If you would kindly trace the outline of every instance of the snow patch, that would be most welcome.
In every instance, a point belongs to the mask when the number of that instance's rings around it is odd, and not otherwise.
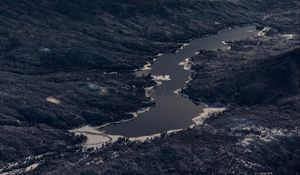
[[[156,81],[155,79],[156,85],[155,87],[162,85],[162,82],[160,81]]]
[[[120,138],[123,138],[123,136],[119,135],[110,135],[105,133],[105,130],[100,130],[103,128],[111,124],[118,124],[128,122],[134,119],[129,119],[125,120],[122,120],[118,122],[110,123],[98,127],[94,127],[87,125],[76,129],[70,130],[68,130],[76,135],[82,135],[86,136],[87,140],[86,141],[82,146],[85,148],[97,148],[101,147],[107,143],[111,143],[116,141]],[[139,110],[136,112],[131,113],[134,117],[138,117],[138,113],[139,114],[149,111],[151,107],[147,107]]]
[[[76,134],[74,135],[83,135],[87,137],[87,139],[85,143],[83,145],[84,148],[99,148],[106,144],[107,143],[111,143],[115,142],[120,138],[124,138],[124,136],[118,135],[110,135],[105,133],[105,131],[98,130],[100,129],[98,128],[92,127],[88,125],[87,125],[80,128],[72,130],[69,131]],[[147,136],[134,137],[128,138],[131,141],[138,141],[143,142],[149,139],[156,137],[159,137],[163,134],[161,133],[151,135]],[[166,134],[169,134],[178,132],[182,130],[183,129],[175,129],[177,130],[172,130],[166,131]]]
[[[192,63],[190,58],[186,58],[186,59],[178,64],[179,66],[183,66],[184,68],[184,70],[190,70],[191,68]]]
[[[152,76],[154,81],[170,81],[171,79],[170,75],[160,75],[156,76]]]
[[[9,171],[4,172],[2,171],[6,171],[4,169],[0,169],[0,175],[14,175],[21,174],[32,171],[37,168],[40,164],[41,163],[35,163],[25,167],[19,168],[14,167],[19,165],[19,162],[15,163],[12,166],[12,164],[5,169],[9,169]],[[22,163],[20,161],[20,164],[23,164],[28,163],[26,161]],[[11,169],[13,170],[10,170]]]
[[[135,70],[135,74],[137,77],[141,77],[147,75],[149,75],[151,69],[151,65],[153,65],[149,62],[145,62],[147,63],[142,67],[144,68],[138,69]]]
[[[188,43],[185,43],[181,45],[181,46],[176,52],[176,53],[180,52],[178,51],[181,50],[185,47],[191,44]]]
[[[150,110],[151,108],[152,107],[149,107],[141,109],[136,112],[131,113],[135,118],[138,117],[138,114],[144,113]]]
[[[27,167],[26,167],[24,172],[28,172],[33,170],[37,168],[40,164],[39,163],[35,163],[31,165]]]
[[[244,160],[239,158],[235,158],[236,162],[237,162],[241,164],[245,167],[251,169],[255,168],[256,167],[260,167],[262,166],[258,164],[253,162],[247,161]]]
[[[240,143],[240,145],[246,146],[250,145],[253,141],[254,143],[254,138],[250,137],[245,137]]]
[[[144,70],[151,70],[150,65],[151,67],[151,63],[149,62],[147,62],[147,65],[146,63],[142,69],[141,68],[142,72]]]
[[[114,142],[118,140],[118,138],[122,137],[123,136],[113,135],[108,135],[103,131],[101,131],[94,127],[87,125],[73,130],[71,130],[69,131],[76,134],[74,135],[83,135],[87,137],[87,139],[85,143],[84,142],[83,147],[88,148],[95,148],[100,147],[107,143]]]
[[[261,37],[265,37],[266,35],[271,29],[270,27],[264,27],[262,30],[257,33],[257,35]]]
[[[284,34],[280,35],[280,36],[289,40],[294,39],[295,39],[296,35],[294,34]]]
[[[129,138],[130,141],[138,141],[143,142],[156,137],[160,137],[162,134],[160,133],[156,133],[158,134],[149,135],[149,136],[133,137]],[[182,129],[175,129],[177,130],[172,130],[166,131],[167,136],[169,134],[178,132],[184,130]]]
[[[193,123],[194,121],[195,125],[202,125],[204,123],[205,119],[209,118],[212,114],[217,113],[219,113],[225,111],[226,109],[225,107],[219,108],[212,108],[208,107],[210,108],[204,108],[203,111],[204,112],[202,112],[197,116],[194,118],[193,119]]]
[[[181,93],[181,89],[178,89],[173,92],[176,94],[180,94]]]
[[[61,101],[58,99],[52,96],[50,96],[46,98],[46,101],[54,104],[61,104]]]
[[[250,134],[245,136],[243,140],[242,140],[237,144],[244,146],[244,147],[249,146],[249,145],[257,140],[259,140],[263,142],[270,142],[275,139],[279,136],[290,136],[296,133],[297,134],[299,134],[300,133],[296,131],[298,130],[294,130],[290,131],[286,129],[273,128],[257,127],[245,127],[240,130],[242,131],[255,131],[255,133],[259,133],[258,135],[254,134]]]

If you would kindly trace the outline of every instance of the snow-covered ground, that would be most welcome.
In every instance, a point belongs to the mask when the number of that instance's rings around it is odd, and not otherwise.
[[[83,147],[87,148],[96,147],[100,147],[105,144],[108,143],[116,141],[119,138],[123,136],[119,136],[109,135],[105,134],[104,132],[99,130],[99,127],[94,127],[87,125],[80,128],[75,129],[69,131],[74,133],[77,135],[83,135],[87,137],[87,139],[85,143],[84,142]]]
[[[171,79],[170,75],[159,75],[155,76],[152,76],[154,81],[170,81]]]
[[[224,111],[227,109],[224,107],[218,108],[210,107],[206,107],[208,108],[204,108],[202,112],[197,116],[193,118],[193,120],[196,126],[197,125],[202,125],[205,120],[205,119],[209,118],[212,114],[217,113],[219,113]],[[194,126],[193,124],[192,126]]]

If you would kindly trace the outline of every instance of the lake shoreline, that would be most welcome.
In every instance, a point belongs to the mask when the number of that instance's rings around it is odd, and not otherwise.
[[[134,117],[130,119],[118,121],[119,122],[108,123],[104,125],[97,127],[92,127],[89,129],[94,129],[98,132],[94,132],[93,135],[98,135],[101,137],[111,138],[108,140],[103,138],[101,144],[95,144],[97,148],[98,146],[107,143],[118,140],[112,138],[119,138],[123,136],[119,135],[112,135],[105,132],[105,128],[109,126],[114,127],[112,126],[117,125],[124,124],[133,121],[140,116],[138,115],[147,112],[156,106],[154,105],[132,113]],[[201,104],[204,106],[202,110],[199,114],[194,116],[191,121],[191,122],[195,123],[186,127],[186,128],[198,125],[204,121],[200,122],[199,116],[201,118],[207,118],[213,113],[218,113],[223,111],[227,108],[222,107],[218,108],[214,105],[210,106],[195,101],[186,94],[181,92],[181,88],[179,90],[172,92],[181,96],[181,98],[185,98],[191,101],[197,105]],[[150,91],[162,85],[163,81],[169,81],[173,78],[168,75],[152,75],[152,79],[156,84],[153,86],[145,87],[145,97],[151,97],[152,101],[156,101],[149,95]],[[134,72],[146,71],[149,74],[155,61],[159,60],[163,54],[157,54],[157,56],[153,58],[152,62],[147,62],[144,67]],[[160,133],[155,134],[138,136],[139,137],[124,137],[130,140],[145,140],[145,138],[149,138],[160,135]],[[187,84],[192,80],[191,77],[192,71],[190,68],[186,69],[187,65],[181,65],[179,61],[178,65],[183,67],[181,68],[189,72],[189,77],[182,88],[182,89],[186,88]],[[89,138],[91,137],[88,132],[82,131],[82,128],[91,127],[87,125],[70,131],[74,133],[79,133],[85,135]],[[190,45],[192,41],[189,43],[183,43],[175,52],[176,54],[185,47]],[[242,27],[229,27],[216,33],[218,36],[221,32],[225,32],[229,30],[237,29]],[[192,66],[191,60],[186,60],[189,58],[185,59],[185,64],[189,64]],[[185,129],[184,127],[179,129],[175,129],[176,131]],[[199,51],[193,53],[194,55],[199,54]],[[166,132],[171,132],[174,130],[168,130]],[[208,36],[214,36],[213,33]],[[244,27],[250,26],[249,25],[245,25]],[[142,74],[146,77],[147,75]],[[203,37],[208,37],[207,35]],[[224,41],[221,42],[224,44]],[[100,140],[102,139],[97,138]],[[186,62],[189,61],[189,63]]]

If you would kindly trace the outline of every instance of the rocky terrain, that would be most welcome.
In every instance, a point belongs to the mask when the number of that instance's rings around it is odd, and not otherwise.
[[[231,104],[225,112],[211,116],[203,125],[172,134],[166,135],[149,140],[143,143],[133,142],[123,139],[100,150],[92,150],[75,154],[71,153],[60,159],[47,159],[45,165],[38,168],[33,174],[39,174],[43,172],[51,172],[50,174],[72,173],[76,167],[81,167],[78,174],[245,174],[299,174],[300,156],[300,144],[299,119],[300,115],[299,76],[299,40],[298,35],[293,38],[282,37],[281,33],[276,32],[272,35],[252,38],[246,40],[231,42],[231,51],[203,51],[193,58],[193,79],[184,91],[192,94],[195,100],[205,100],[209,102],[213,101],[217,104]],[[220,66],[214,69],[215,73],[206,73],[211,70],[209,66]],[[233,87],[237,88],[235,96],[229,94]],[[257,85],[251,90],[254,79]],[[208,89],[212,91],[211,95],[207,96],[202,94],[209,94]],[[202,90],[197,92],[195,86]],[[223,93],[213,92],[217,89]],[[222,71],[217,78],[218,71]],[[200,93],[206,89],[207,93]],[[257,45],[257,41],[263,44]],[[270,90],[273,95],[268,94]],[[237,92],[244,91],[242,94]],[[233,79],[236,84],[232,83]],[[200,82],[208,82],[198,84]]]
[[[299,19],[299,2],[292,0],[284,2],[278,0],[256,1],[134,1],[116,0],[90,1],[0,0],[0,167],[0,173],[9,172],[14,175],[19,170],[25,174],[223,174],[253,174],[257,173],[290,174],[299,174],[300,160],[300,148],[299,126],[300,104]],[[187,40],[214,32],[226,27],[253,23],[260,24],[262,32],[259,36],[241,41],[226,41],[231,48],[227,51],[200,51],[200,54],[192,58],[192,79],[182,91],[196,102],[206,102],[213,105],[228,105],[228,110],[205,121],[204,125],[141,143],[133,142],[123,139],[102,149],[83,151],[79,144],[85,138],[73,136],[66,130],[86,124],[99,125],[133,117],[131,113],[143,107],[152,105],[151,100],[144,95],[144,88],[154,84],[149,77],[135,77],[133,71],[143,66],[147,61],[151,61],[159,53],[172,52]],[[34,171],[30,171],[30,165],[39,165]]]

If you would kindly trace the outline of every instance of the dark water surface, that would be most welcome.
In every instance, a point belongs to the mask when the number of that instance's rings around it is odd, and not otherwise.
[[[182,97],[181,95],[173,92],[184,87],[190,76],[190,71],[184,69],[179,63],[184,61],[187,58],[191,57],[200,50],[204,49],[209,50],[224,49],[228,49],[229,45],[225,45],[223,41],[230,40],[237,40],[244,39],[248,37],[256,35],[257,33],[255,26],[238,27],[221,31],[217,34],[197,39],[191,42],[186,45],[176,53],[161,55],[151,66],[151,71],[141,71],[137,72],[137,75],[150,73],[153,75],[169,75],[171,79],[170,81],[162,81],[161,85],[147,91],[147,94],[151,96],[155,101],[156,105],[148,111],[140,114],[133,120],[129,122],[111,125],[103,128],[108,135],[119,135],[127,137],[136,137],[152,135],[166,131],[178,129],[186,128],[194,124],[192,119],[197,116],[203,111],[204,105],[197,105],[195,104],[187,98]]]

